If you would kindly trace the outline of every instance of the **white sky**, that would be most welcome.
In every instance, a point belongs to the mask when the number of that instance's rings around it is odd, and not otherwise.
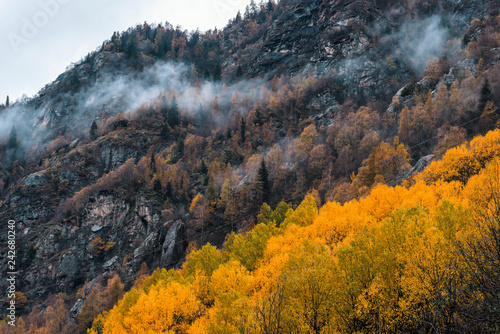
[[[37,93],[43,86],[51,82],[73,62],[77,62],[89,52],[100,46],[104,40],[109,39],[114,31],[122,31],[139,23],[163,23],[168,20],[173,26],[179,25],[190,31],[200,27],[201,31],[224,27],[230,18],[234,17],[239,9],[242,13],[250,0],[0,0],[0,104],[4,104],[7,94],[13,102],[24,94],[30,97]]]

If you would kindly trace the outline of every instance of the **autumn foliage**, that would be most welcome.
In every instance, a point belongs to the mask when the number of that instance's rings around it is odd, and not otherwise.
[[[181,269],[157,270],[129,292],[109,311],[96,318],[90,333],[262,333],[411,332],[454,331],[481,332],[498,327],[498,272],[500,258],[497,251],[500,214],[500,161],[497,154],[499,130],[476,139],[460,148],[448,151],[442,160],[434,163],[410,186],[391,187],[380,183],[364,198],[342,204],[331,202],[318,209],[314,197],[308,197],[295,209],[283,203],[274,210],[264,205],[256,226],[244,235],[231,234],[221,250],[209,244],[191,252]],[[462,170],[458,153],[465,157],[477,157],[477,168],[457,178],[454,169]]]

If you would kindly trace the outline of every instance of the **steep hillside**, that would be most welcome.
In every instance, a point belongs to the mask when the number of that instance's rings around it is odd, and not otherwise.
[[[411,186],[411,177],[424,169],[431,160],[441,158],[446,151],[496,127],[499,119],[500,91],[500,20],[498,3],[489,1],[285,1],[250,4],[247,11],[231,20],[223,30],[186,32],[167,24],[155,26],[143,24],[115,34],[98,49],[70,68],[31,99],[0,107],[0,218],[17,222],[18,289],[27,298],[22,312],[33,326],[45,326],[37,316],[63,292],[66,297],[57,301],[59,310],[69,316],[67,325],[84,333],[96,315],[116,303],[116,295],[89,313],[87,309],[98,288],[112,278],[116,288],[129,289],[157,268],[180,268],[190,251],[209,243],[218,247],[245,234],[255,226],[264,203],[266,210],[280,208],[282,217],[310,194],[319,207],[331,201],[343,203],[366,196],[379,184]],[[485,160],[465,165],[445,181],[467,182],[469,176],[484,168]],[[440,178],[426,174],[430,183]],[[5,262],[0,263],[0,270],[7,272]],[[256,263],[246,265],[248,270],[254,270]],[[2,243],[2,255],[8,251]]]
[[[208,245],[191,251],[181,269],[158,269],[151,276],[142,278],[111,310],[96,317],[90,333],[113,333],[172,330],[185,333],[330,333],[457,332],[480,333],[495,332],[499,325],[498,279],[500,258],[498,251],[499,211],[500,132],[496,130],[448,152],[443,159],[430,165],[411,187],[378,185],[367,197],[343,204],[331,202],[318,209],[316,200],[309,195],[295,210],[283,203],[274,211],[264,204],[255,227],[244,235],[231,234],[221,249]],[[457,157],[476,164],[478,168],[463,175],[463,168],[455,162]],[[450,180],[449,174],[461,175],[463,183]],[[109,300],[107,293],[100,293],[100,299]],[[107,290],[117,284],[110,279]]]

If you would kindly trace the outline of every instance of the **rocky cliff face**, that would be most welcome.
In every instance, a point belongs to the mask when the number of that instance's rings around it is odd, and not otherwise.
[[[404,4],[397,2],[388,2],[387,6],[378,6],[376,1],[300,1],[295,5],[288,8],[281,16],[277,18],[263,36],[255,45],[258,51],[249,63],[247,71],[248,75],[267,75],[277,73],[289,73],[312,72],[319,76],[334,72],[339,74],[344,88],[348,95],[361,95],[371,100],[395,94],[395,82],[408,82],[412,77],[417,76],[423,68],[411,63],[408,52],[419,53],[411,44],[430,37],[425,35],[409,36],[408,25],[421,22],[433,15],[439,22],[437,28],[449,38],[459,38],[464,30],[473,18],[483,16],[493,7],[491,3],[483,0],[467,1],[450,0],[441,2],[437,5],[420,6],[416,4],[410,19],[405,14]],[[235,59],[242,55],[237,51],[228,65],[236,63]],[[393,60],[397,66],[392,65],[386,59],[393,55]],[[421,62],[431,59],[433,55],[425,55]],[[418,29],[425,29],[426,25],[418,25]],[[440,32],[429,30],[428,34],[435,34]],[[399,52],[398,48],[405,49],[403,54]],[[408,39],[403,45],[400,44],[403,39]]]
[[[21,264],[22,277],[18,282],[20,289],[34,300],[55,292],[71,293],[86,280],[91,280],[111,272],[120,272],[130,279],[125,282],[130,284],[144,261],[153,267],[175,265],[182,255],[186,246],[183,235],[184,222],[180,221],[161,221],[161,211],[155,199],[146,195],[141,195],[132,200],[123,198],[117,193],[100,193],[89,201],[82,213],[59,224],[50,223],[31,223],[28,218],[19,220],[18,229],[22,235],[18,257]],[[102,250],[103,244],[113,245],[110,249]],[[22,213],[12,212],[13,217],[22,217]],[[43,206],[32,205],[39,210],[44,211]],[[12,203],[15,209],[18,203]],[[94,240],[102,241],[102,245]]]

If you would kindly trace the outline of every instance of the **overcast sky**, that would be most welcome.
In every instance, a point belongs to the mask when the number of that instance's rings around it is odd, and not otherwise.
[[[199,28],[203,31],[210,29],[224,27],[228,20],[236,15],[238,10],[243,11],[250,0],[20,0],[0,0],[0,104],[5,102],[7,94],[13,102],[24,94],[30,97],[37,93],[44,85],[50,83],[72,63],[78,61],[89,52],[95,50],[104,40],[109,39],[114,31],[123,31],[138,23],[163,23],[168,20],[174,26],[179,25],[190,31]]]

